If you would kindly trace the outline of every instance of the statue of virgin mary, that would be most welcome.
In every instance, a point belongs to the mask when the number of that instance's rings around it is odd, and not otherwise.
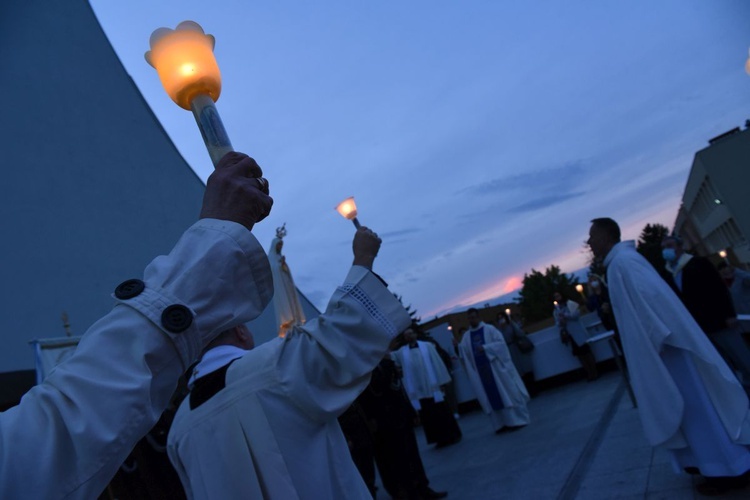
[[[272,241],[268,254],[273,276],[274,292],[273,303],[280,337],[284,337],[295,325],[305,324],[305,317],[290,270],[282,253],[283,239],[287,234],[284,223],[281,227],[277,228],[275,237]]]

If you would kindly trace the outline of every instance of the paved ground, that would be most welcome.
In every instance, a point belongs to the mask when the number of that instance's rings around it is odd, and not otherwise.
[[[417,430],[423,461],[433,489],[447,490],[451,499],[524,499],[594,500],[618,498],[635,499],[694,499],[707,498],[694,493],[692,476],[675,474],[665,452],[655,451],[646,443],[638,416],[624,391],[619,372],[609,372],[595,382],[576,382],[542,392],[530,401],[532,423],[520,431],[495,435],[486,416],[478,410],[462,415],[459,421],[464,436],[461,443],[442,449],[427,446],[421,429]],[[750,488],[720,498],[750,499]],[[389,498],[380,487],[378,499]]]

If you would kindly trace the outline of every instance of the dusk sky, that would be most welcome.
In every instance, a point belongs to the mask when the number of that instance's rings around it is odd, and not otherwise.
[[[213,169],[191,113],[176,106],[162,89],[156,73],[143,59],[152,30],[191,19],[217,38],[215,52],[223,76],[223,90],[217,105],[235,149],[254,156],[270,181],[275,204],[271,216],[253,230],[266,249],[279,226],[286,221],[288,233],[284,250],[298,288],[321,309],[350,266],[353,225],[334,212],[334,206],[347,196],[356,196],[360,221],[380,233],[384,242],[375,269],[425,320],[454,307],[486,302],[519,286],[524,273],[556,264],[569,273],[587,264],[583,245],[592,217],[609,216],[621,223],[625,239],[635,239],[645,224],[657,222],[672,227],[695,152],[707,146],[709,139],[750,120],[750,77],[743,71],[750,44],[750,3],[745,0],[583,1],[327,1],[323,2],[159,1],[134,0],[126,2],[90,1],[118,56],[184,158],[204,181]]]

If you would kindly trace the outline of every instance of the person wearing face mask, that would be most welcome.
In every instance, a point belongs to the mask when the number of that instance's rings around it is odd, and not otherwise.
[[[703,475],[705,482],[695,484],[698,492],[708,495],[718,495],[733,489],[744,489],[750,476],[750,406],[747,395],[735,376],[685,306],[646,259],[636,251],[635,241],[622,241],[619,225],[610,218],[592,219],[588,243],[594,255],[604,265],[613,310],[618,320],[633,390],[638,402],[638,411],[646,438],[650,445],[666,451],[676,469]],[[688,286],[687,269],[683,278],[683,286]]]
[[[682,240],[675,236],[669,236],[662,241],[662,253],[666,263],[665,267],[670,273],[673,279],[672,286],[695,320],[730,366],[740,373],[745,390],[750,390],[750,349],[742,338],[735,309],[728,289],[716,268],[706,258],[692,255],[684,251]]]

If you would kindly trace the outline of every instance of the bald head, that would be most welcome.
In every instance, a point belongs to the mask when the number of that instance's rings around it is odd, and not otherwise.
[[[222,345],[229,345],[241,348],[241,349],[250,350],[254,348],[254,337],[247,327],[243,324],[224,331],[208,344],[204,350],[204,352]]]

